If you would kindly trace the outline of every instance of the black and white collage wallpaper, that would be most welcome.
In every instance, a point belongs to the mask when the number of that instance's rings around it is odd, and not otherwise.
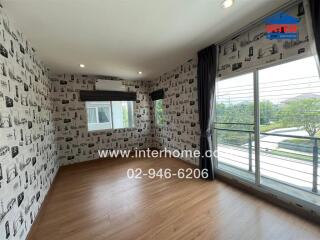
[[[299,22],[297,25],[298,40],[276,39],[271,40],[267,39],[266,24],[263,23],[247,31],[236,36],[232,39],[220,45],[219,48],[218,63],[219,61],[218,76],[221,77],[225,77],[234,73],[245,70],[282,62],[298,55],[305,56],[310,54],[310,50],[308,34],[303,4],[301,3],[294,6],[285,11],[284,14],[297,18]]]
[[[164,89],[164,100],[163,98],[165,125],[160,127],[153,123],[153,143],[155,148],[161,149],[166,148],[171,151],[176,150],[180,151],[185,150],[199,150],[200,130],[198,113],[197,84],[197,59],[192,59],[187,62],[179,66],[173,70],[162,75],[159,78],[152,82],[152,90]],[[198,165],[199,159],[183,156],[182,160],[186,161],[192,164]]]
[[[0,134],[0,239],[25,239],[55,176],[59,167],[57,155],[57,147],[55,143],[55,127],[53,123],[53,106],[50,96],[52,84],[47,75],[47,70],[36,57],[34,50],[26,40],[21,32],[17,31],[9,18],[1,7],[0,12]]]
[[[137,93],[137,99],[135,105],[135,127],[131,129],[117,129],[89,132],[87,125],[87,117],[85,103],[79,100],[79,90],[94,90],[96,80],[100,78],[98,76],[76,75],[63,75],[50,76],[53,86],[52,92],[54,105],[54,120],[57,127],[57,134],[59,158],[61,166],[79,162],[97,159],[99,158],[98,151],[107,149],[111,150],[116,149],[134,150],[135,149],[147,149],[151,141],[151,128],[150,99],[149,93],[150,83],[146,81],[123,81],[123,84],[127,86],[129,90]]]

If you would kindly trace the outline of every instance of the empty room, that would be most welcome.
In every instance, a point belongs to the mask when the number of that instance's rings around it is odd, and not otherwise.
[[[0,0],[0,240],[162,240],[166,239],[201,240],[320,240],[320,0],[73,0]]]

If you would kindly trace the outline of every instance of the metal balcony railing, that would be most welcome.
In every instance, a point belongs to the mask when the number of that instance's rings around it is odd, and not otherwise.
[[[267,177],[293,186],[319,194],[319,182],[320,178],[319,173],[319,154],[318,145],[320,138],[278,133],[269,133],[260,133],[260,168],[261,176]],[[218,163],[227,163],[233,162],[233,166],[243,168],[243,165],[248,172],[253,172],[255,164],[254,157],[254,130],[249,130],[235,129],[214,127],[214,130],[217,131],[219,139],[219,133],[223,132],[248,135],[247,141],[242,144],[234,144],[229,142],[222,138],[217,140],[218,152]],[[221,125],[226,125],[230,124],[235,125],[254,125],[252,124],[226,123],[215,123]],[[297,139],[301,140],[298,144],[287,140],[292,140],[293,139]],[[286,141],[275,141],[274,138],[286,139]]]

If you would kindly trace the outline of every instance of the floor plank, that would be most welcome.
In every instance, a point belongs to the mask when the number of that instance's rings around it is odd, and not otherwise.
[[[29,238],[33,240],[73,240],[92,239],[97,240],[114,239],[118,240],[135,239],[181,239],[250,240],[279,239],[283,240],[320,239],[320,227],[301,218],[219,181],[210,182],[192,179],[180,179],[176,177],[169,179],[150,179],[146,177],[139,179],[127,179],[126,172],[128,168],[140,168],[146,171],[150,168],[171,168],[173,172],[190,166],[177,159],[123,159],[101,160],[78,164],[61,168],[56,180]]]

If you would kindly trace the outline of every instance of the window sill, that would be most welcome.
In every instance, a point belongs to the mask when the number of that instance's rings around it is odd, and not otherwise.
[[[87,128],[88,133],[97,133],[101,132],[102,133],[109,132],[113,132],[117,130],[128,130],[129,132],[129,130],[133,131],[138,129],[135,127],[133,128],[124,128],[108,129],[92,130],[88,130]]]

